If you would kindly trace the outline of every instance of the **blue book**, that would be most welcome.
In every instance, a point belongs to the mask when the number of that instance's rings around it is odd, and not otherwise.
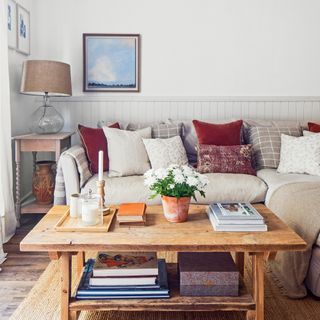
[[[107,299],[112,298],[120,299],[137,298],[169,298],[169,292],[167,275],[166,264],[164,259],[158,259],[158,266],[159,272],[158,277],[158,281],[157,285],[143,286],[98,286],[93,287],[89,285],[89,280],[92,275],[92,271],[94,263],[94,259],[89,259],[86,264],[84,270],[77,292],[76,297],[78,299],[96,299],[103,298]]]

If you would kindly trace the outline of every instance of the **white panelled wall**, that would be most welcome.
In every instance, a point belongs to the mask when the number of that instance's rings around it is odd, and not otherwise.
[[[320,121],[320,98],[300,97],[264,97],[238,97],[150,97],[128,97],[124,96],[110,97],[103,96],[99,97],[86,97],[56,98],[52,102],[62,114],[65,120],[65,130],[75,130],[79,123],[89,126],[96,127],[98,120],[126,122],[146,122],[170,119],[193,120],[191,119],[209,120],[254,119],[289,120],[293,120],[305,123],[310,120],[316,121]]]

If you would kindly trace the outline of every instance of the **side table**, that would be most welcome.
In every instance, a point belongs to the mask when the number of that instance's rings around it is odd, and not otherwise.
[[[24,213],[47,213],[52,206],[53,205],[38,205],[35,201],[25,206],[21,207],[20,189],[21,177],[21,152],[32,152],[33,156],[33,171],[36,171],[37,152],[55,152],[55,161],[57,162],[60,156],[61,152],[67,149],[71,146],[71,137],[75,132],[60,132],[56,134],[45,134],[41,135],[32,133],[13,137],[15,144],[15,154],[16,176],[16,188],[15,192],[16,200],[15,206],[16,216],[19,226],[20,215]]]

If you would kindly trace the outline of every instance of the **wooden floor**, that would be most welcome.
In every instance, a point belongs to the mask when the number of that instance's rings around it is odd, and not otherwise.
[[[21,302],[27,295],[33,286],[47,266],[50,260],[49,259],[47,253],[36,253],[20,252],[19,247],[19,243],[24,237],[42,217],[42,215],[23,215],[21,223],[21,227],[17,230],[16,234],[8,243],[4,245],[4,251],[8,254],[7,259],[1,266],[2,271],[0,273],[0,319],[5,320],[9,319],[11,315]]]

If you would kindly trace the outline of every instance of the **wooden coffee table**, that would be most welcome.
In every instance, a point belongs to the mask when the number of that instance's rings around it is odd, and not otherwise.
[[[77,319],[80,310],[110,310],[133,311],[214,311],[218,310],[233,311],[247,311],[247,319],[264,320],[264,267],[266,259],[274,257],[275,252],[281,250],[303,250],[307,247],[305,241],[301,238],[275,215],[263,205],[254,205],[267,221],[269,232],[214,232],[206,214],[206,206],[194,205],[190,207],[189,219],[186,223],[176,224],[167,222],[163,215],[161,206],[148,206],[147,211],[147,227],[118,227],[114,220],[109,233],[91,233],[59,232],[54,230],[55,225],[67,208],[66,206],[54,206],[23,240],[20,245],[21,251],[47,251],[52,259],[60,259],[62,283],[61,292],[61,320]],[[171,290],[171,299],[98,300],[76,301],[72,295],[71,290],[71,284],[72,276],[81,277],[86,251],[100,251],[172,251],[176,252],[215,251],[226,251],[235,252],[236,262],[242,275],[244,270],[244,253],[247,252],[251,256],[253,273],[253,293],[248,292],[242,283],[239,297],[185,297],[179,295],[176,265],[168,265],[170,292]],[[77,255],[77,274],[73,276],[71,271],[72,255]]]

